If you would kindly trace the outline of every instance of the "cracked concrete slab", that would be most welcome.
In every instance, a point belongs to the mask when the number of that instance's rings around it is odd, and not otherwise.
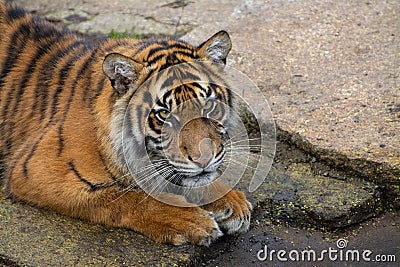
[[[39,1],[19,0],[15,0],[16,3],[26,8],[30,11],[45,17],[51,21],[57,22],[61,22],[66,25],[71,29],[84,34],[109,34],[112,29],[122,32],[127,31],[133,35],[170,35],[181,36],[197,27],[206,23],[222,22],[231,14],[234,8],[241,0],[228,1],[230,0],[204,2],[200,1],[181,0],[177,1],[151,1],[129,0],[102,1],[90,0],[74,0],[63,3],[56,1],[45,0]]]

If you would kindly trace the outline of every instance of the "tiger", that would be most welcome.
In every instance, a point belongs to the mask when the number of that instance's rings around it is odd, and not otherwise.
[[[7,198],[97,224],[131,229],[157,242],[179,245],[190,243],[206,247],[222,236],[245,232],[249,230],[252,206],[242,191],[233,189],[217,179],[227,153],[227,133],[224,120],[234,125],[228,113],[229,108],[234,108],[232,92],[227,89],[227,81],[216,66],[225,64],[232,45],[229,34],[222,30],[195,47],[182,39],[165,37],[157,39],[111,38],[88,40],[61,26],[52,23],[17,6],[0,0],[0,146],[4,192]],[[155,185],[153,179],[165,180],[174,185],[193,188],[211,184],[210,188],[192,198],[173,192],[158,192],[178,205],[162,201],[140,186],[140,178],[146,183]],[[223,192],[223,196],[212,201],[206,201],[213,192]],[[206,83],[193,82],[203,76],[212,78]],[[185,68],[178,70],[172,68],[181,64],[188,64]],[[200,63],[199,68],[189,64]],[[179,132],[174,126],[179,125]]]

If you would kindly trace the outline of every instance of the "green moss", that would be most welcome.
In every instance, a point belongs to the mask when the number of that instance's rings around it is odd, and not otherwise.
[[[112,29],[109,34],[110,38],[115,39],[129,38],[138,39],[140,38],[140,35],[137,33],[133,34],[129,34],[128,30],[126,30],[123,32],[122,32]]]

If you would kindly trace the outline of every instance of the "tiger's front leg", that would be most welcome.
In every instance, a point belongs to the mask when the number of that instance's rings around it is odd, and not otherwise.
[[[92,222],[104,224],[109,226],[129,228],[139,232],[157,242],[163,242],[178,245],[189,242],[199,245],[203,245],[208,246],[219,237],[223,235],[215,219],[211,213],[196,206],[188,207],[178,207],[169,205],[158,201],[147,195],[141,191],[119,192],[111,188],[92,191],[82,184],[75,184],[72,189],[66,185],[36,184],[30,183],[29,179],[25,181],[25,186],[22,187],[17,185],[20,182],[18,177],[14,177],[11,181],[11,194],[17,198],[42,207],[49,207],[59,212],[73,217],[85,219]],[[54,187],[61,187],[65,190],[59,190],[54,196],[50,196],[52,191],[54,192]],[[29,187],[36,187],[34,195],[24,190]],[[170,196],[178,199],[173,201],[185,201],[178,196]],[[71,175],[66,175],[65,180],[71,179]],[[188,206],[188,203],[181,203]]]
[[[178,245],[188,242],[200,245],[208,245],[223,234],[211,213],[197,206],[185,207],[176,207],[158,201],[140,190],[132,191],[125,191],[115,185],[105,186],[111,181],[106,172],[101,172],[101,166],[79,164],[79,161],[68,161],[62,158],[52,157],[52,151],[46,151],[48,154],[41,154],[46,146],[41,143],[36,148],[36,153],[27,153],[15,161],[15,165],[10,166],[7,184],[7,190],[11,197],[42,207],[53,209],[63,214],[110,226],[128,228],[139,232],[158,242],[164,242]],[[175,202],[182,202],[183,206],[190,206],[182,197],[171,195]],[[90,162],[95,162],[93,157]]]

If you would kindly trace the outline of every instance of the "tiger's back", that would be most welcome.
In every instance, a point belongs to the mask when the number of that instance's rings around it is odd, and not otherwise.
[[[118,46],[123,46],[117,42],[105,44],[93,44],[72,34],[68,31],[47,22],[38,17],[34,16],[15,6],[7,6],[1,3],[1,28],[2,34],[0,42],[0,91],[1,111],[0,115],[1,131],[0,143],[6,155],[20,148],[21,144],[32,137],[30,133],[43,131],[57,124],[63,125],[67,119],[70,108],[74,105],[75,110],[82,109],[82,119],[89,119],[85,114],[90,114],[93,101],[102,91],[107,77],[99,78],[101,71],[96,72],[95,65],[101,63],[97,55],[115,47],[118,51]],[[62,134],[63,130],[60,125],[60,139],[63,139]],[[98,84],[92,84],[91,80],[99,80]],[[78,99],[80,103],[73,103]]]
[[[176,88],[161,87],[139,92],[138,88],[152,77],[161,79],[157,84],[174,84],[177,77],[173,72],[160,73],[172,66],[187,62],[206,61],[215,64],[224,64],[231,45],[228,33],[221,31],[196,48],[180,40],[167,39],[147,41],[129,39],[108,40],[90,42],[39,18],[0,0],[0,151],[3,155],[5,186],[7,196],[35,205],[52,209],[64,214],[111,226],[124,227],[136,230],[157,241],[178,244],[188,241],[202,245],[208,245],[222,234],[220,228],[227,230],[228,234],[246,231],[249,226],[251,206],[242,192],[233,190],[228,192],[227,187],[214,180],[224,157],[224,131],[222,125],[205,116],[185,128],[185,140],[177,142],[181,152],[172,149],[170,158],[154,158],[154,166],[168,171],[164,179],[193,184],[202,179],[213,183],[212,190],[226,192],[225,196],[213,203],[198,208],[178,195],[169,196],[188,207],[171,206],[150,197],[138,187],[128,165],[143,161],[134,151],[150,150],[149,155],[161,155],[158,150],[163,147],[166,139],[162,132],[162,127],[179,101],[191,101],[200,107],[199,111],[209,116],[216,107],[215,101],[222,101],[224,105],[231,106],[231,96],[224,86],[195,83],[180,85]],[[226,84],[212,66],[203,70],[214,80]],[[133,152],[127,156],[122,154],[125,144]],[[195,68],[189,69],[188,75],[195,77]],[[122,122],[125,118],[131,119],[128,124]],[[223,120],[229,120],[229,115],[223,115]],[[144,127],[148,127],[148,132],[140,131]],[[207,139],[200,149],[200,141]],[[180,165],[175,167],[174,157]],[[217,217],[210,215],[211,210]],[[163,167],[156,162],[163,162]]]

